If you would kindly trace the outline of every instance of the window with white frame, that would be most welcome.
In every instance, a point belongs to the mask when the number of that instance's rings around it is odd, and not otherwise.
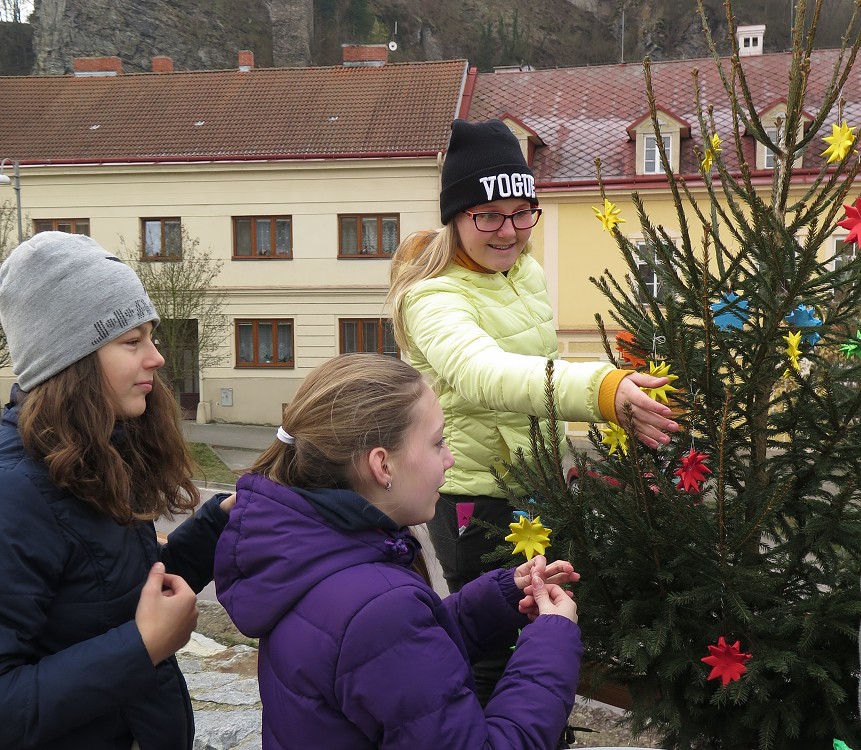
[[[833,243],[832,248],[832,252],[831,269],[838,272],[858,257],[858,245],[853,242],[848,244],[845,240],[847,235],[836,235],[831,238]],[[848,274],[840,274],[840,278],[835,283],[834,292],[837,293],[843,282],[848,281]]]
[[[769,139],[779,147],[783,146],[782,128],[780,128],[776,125],[765,128],[765,132]],[[772,151],[763,144],[764,154],[764,169],[773,169],[775,164],[774,158],[775,156],[774,152]]]
[[[663,174],[664,172],[657,140],[654,134],[644,136],[643,150],[644,160],[643,174]],[[671,157],[672,149],[671,151],[672,137],[669,135],[662,135],[663,146],[669,158]]]
[[[638,299],[643,304],[650,302],[650,296],[654,298],[661,304],[664,299],[664,292],[656,268],[659,262],[656,258],[654,248],[645,241],[640,240],[636,242],[639,277],[648,294],[640,287],[636,288]]]

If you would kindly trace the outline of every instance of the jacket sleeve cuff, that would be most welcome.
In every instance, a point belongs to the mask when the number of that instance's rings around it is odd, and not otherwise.
[[[601,416],[606,420],[618,424],[619,420],[615,407],[615,401],[616,395],[619,385],[624,378],[634,373],[634,371],[614,369],[605,376],[601,382],[599,390],[599,409]]]

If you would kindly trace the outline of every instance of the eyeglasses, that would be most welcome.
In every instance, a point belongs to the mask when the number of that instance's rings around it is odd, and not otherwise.
[[[486,232],[495,232],[502,228],[506,220],[510,219],[515,229],[523,230],[535,227],[542,213],[542,209],[537,208],[519,210],[511,214],[496,212],[474,212],[466,210],[462,212],[470,217],[479,231]]]

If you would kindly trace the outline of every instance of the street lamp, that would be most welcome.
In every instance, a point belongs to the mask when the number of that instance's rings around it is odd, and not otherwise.
[[[17,217],[18,239],[19,244],[23,242],[22,217],[22,211],[20,191],[20,165],[18,161],[5,158],[0,161],[0,185],[7,185],[11,184],[16,194]],[[8,163],[12,165],[13,169],[13,173],[12,177],[2,172]]]

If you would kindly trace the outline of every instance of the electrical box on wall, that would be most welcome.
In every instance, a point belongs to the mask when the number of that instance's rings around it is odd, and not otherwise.
[[[220,406],[225,407],[233,407],[233,388],[220,388]]]

